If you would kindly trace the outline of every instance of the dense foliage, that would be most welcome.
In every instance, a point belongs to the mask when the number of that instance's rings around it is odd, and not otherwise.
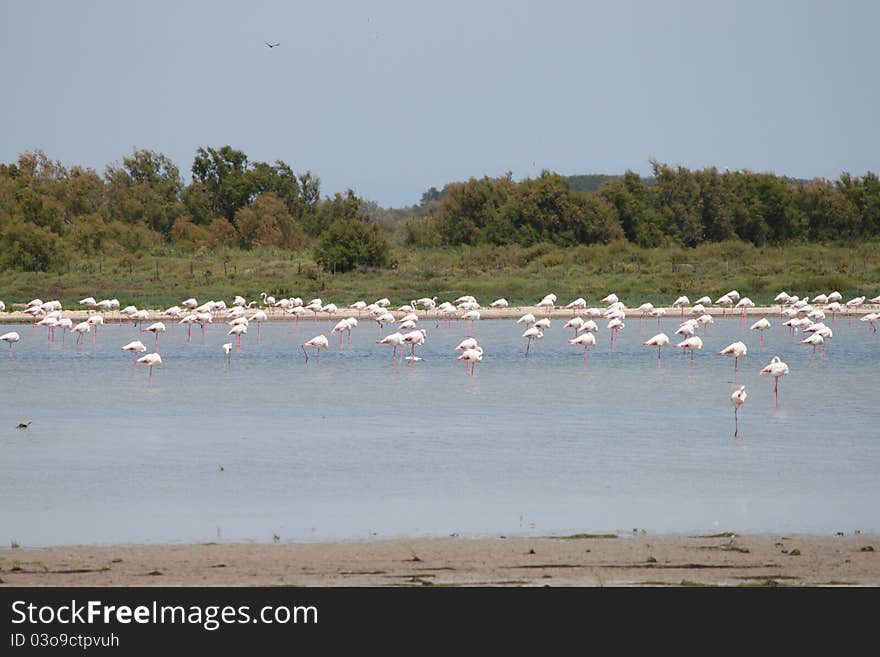
[[[66,168],[40,151],[22,154],[16,163],[0,166],[0,267],[30,271],[46,271],[61,266],[65,261],[98,254],[143,256],[145,252],[171,245],[180,251],[195,252],[223,247],[300,250],[320,240],[325,249],[335,247],[326,230],[337,222],[356,222],[356,227],[336,234],[362,231],[368,219],[360,208],[367,204],[350,192],[344,197],[320,200],[320,180],[309,172],[297,175],[287,163],[250,162],[244,152],[225,146],[218,148],[199,148],[194,159],[190,184],[184,185],[178,168],[166,156],[147,150],[136,150],[120,162],[106,166],[103,178],[92,170],[79,167]],[[369,257],[347,255],[357,263],[383,265],[387,262],[388,240],[376,226],[367,229],[371,243]]]
[[[136,260],[147,254],[160,255],[167,249],[185,253],[209,253],[223,248],[311,252],[312,258],[327,271],[340,272],[388,267],[393,261],[390,237],[403,244],[398,256],[413,247],[494,246],[509,248],[546,244],[573,246],[630,242],[641,247],[678,246],[687,248],[739,239],[754,245],[861,240],[880,238],[880,179],[871,171],[858,178],[845,173],[836,180],[795,180],[766,173],[686,169],[653,162],[653,176],[644,179],[631,171],[622,176],[591,175],[566,177],[547,171],[533,179],[514,181],[510,174],[497,178],[476,178],[427,190],[418,206],[388,210],[348,192],[321,198],[319,179],[310,172],[296,173],[286,162],[251,162],[244,152],[227,146],[197,149],[188,185],[177,166],[162,154],[140,149],[106,167],[103,176],[88,168],[62,166],[39,151],[22,154],[15,163],[0,164],[0,268],[36,272],[56,270],[98,254]]]
[[[595,191],[580,191],[601,177],[565,177],[545,171],[537,178],[514,183],[509,176],[494,179],[484,178],[448,185],[440,192],[425,195],[435,207],[431,232],[413,224],[405,227],[407,241],[418,245],[425,236],[428,244],[503,244],[514,243],[526,246],[546,241],[565,246],[609,242],[622,237],[645,248],[677,243],[689,247],[736,238],[755,244],[880,238],[880,179],[871,171],[859,178],[845,173],[837,180],[797,181],[767,173],[717,171],[713,168],[695,171],[653,162],[653,177],[646,180],[631,171],[618,178],[607,177]]]

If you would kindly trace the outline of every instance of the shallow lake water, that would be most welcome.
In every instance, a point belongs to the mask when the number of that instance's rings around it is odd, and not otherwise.
[[[336,540],[458,534],[476,536],[646,530],[650,532],[734,531],[825,532],[880,529],[880,405],[877,401],[880,339],[861,322],[838,318],[825,356],[816,356],[773,315],[763,345],[741,320],[719,318],[701,335],[705,346],[692,362],[677,349],[665,347],[659,368],[655,350],[640,343],[661,330],[672,336],[679,318],[643,321],[631,316],[613,347],[604,320],[587,364],[558,319],[527,358],[522,325],[506,320],[476,322],[476,335],[487,353],[471,378],[453,349],[471,330],[470,322],[421,322],[428,333],[420,362],[391,364],[391,348],[374,344],[380,333],[374,323],[364,319],[341,350],[328,322],[265,323],[258,338],[255,324],[228,363],[220,346],[228,341],[225,324],[209,325],[206,336],[174,324],[158,339],[164,365],[149,373],[119,347],[139,338],[153,351],[154,338],[129,325],[106,325],[78,347],[70,336],[49,343],[43,327],[0,327],[22,333],[12,359],[0,351],[0,540],[28,546],[245,540]],[[776,354],[792,368],[780,383],[780,407],[773,408],[772,379],[757,373]],[[329,336],[330,349],[306,365],[299,344],[321,332]],[[738,338],[750,347],[734,379],[733,359],[714,353]],[[740,437],[735,439],[730,392],[745,384],[749,398],[740,411]],[[26,431],[14,426],[32,420]]]

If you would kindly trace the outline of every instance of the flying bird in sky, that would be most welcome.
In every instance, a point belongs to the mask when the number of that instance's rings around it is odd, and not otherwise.
[[[280,41],[279,43],[271,43],[267,41],[264,42],[270,49],[280,45]]]

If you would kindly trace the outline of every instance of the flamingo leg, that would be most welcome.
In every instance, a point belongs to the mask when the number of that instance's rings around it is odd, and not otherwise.
[[[774,380],[774,386],[773,390],[774,394],[774,404],[778,409],[778,384],[779,380],[777,376]]]
[[[735,414],[735,430],[734,437],[738,437],[738,407],[734,406]]]

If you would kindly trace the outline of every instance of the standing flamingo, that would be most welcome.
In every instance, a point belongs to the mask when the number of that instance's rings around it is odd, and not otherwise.
[[[530,354],[529,353],[532,340],[540,339],[544,337],[544,335],[539,329],[535,327],[531,327],[524,332],[521,337],[527,338],[528,342],[527,343],[526,355]]]
[[[13,347],[14,343],[20,341],[20,336],[18,332],[13,331],[4,334],[0,337],[0,341],[8,342],[9,346],[8,357],[12,358],[13,354]]]
[[[669,337],[664,333],[659,333],[643,343],[644,346],[657,347],[658,353],[658,366],[660,365],[661,357],[661,348],[668,345],[670,341]]]
[[[562,328],[570,328],[574,329],[574,336],[576,337],[579,329],[583,326],[584,322],[583,318],[580,316],[573,316]]]
[[[228,331],[227,335],[233,335],[237,337],[237,351],[241,351],[241,339],[242,335],[247,333],[248,327],[244,324],[236,324]]]
[[[465,371],[468,372],[468,364],[470,364],[470,373],[473,377],[476,363],[481,362],[483,358],[483,349],[477,345],[473,348],[466,350],[457,357],[457,360],[461,360],[465,361]]]
[[[729,345],[717,353],[720,355],[734,355],[735,359],[735,363],[734,372],[738,371],[738,359],[747,355],[747,346],[740,340]]]
[[[567,340],[568,344],[575,346],[584,346],[583,356],[584,364],[586,364],[588,357],[588,352],[590,348],[596,345],[596,339],[594,333],[590,332],[586,332],[574,338]]]
[[[318,363],[320,363],[320,349],[328,349],[329,342],[326,336],[322,335],[319,335],[302,344],[301,347],[305,356],[306,363],[308,363],[309,357],[305,347],[311,347],[316,349]]]
[[[405,358],[411,362],[415,362],[421,360],[421,358],[417,357],[414,352],[416,346],[423,346],[425,343],[427,332],[425,329],[418,329],[404,334],[403,339],[403,343],[411,345],[411,355]]]
[[[774,379],[774,385],[773,390],[775,407],[778,407],[778,384],[781,377],[789,374],[789,368],[787,364],[781,361],[781,360],[778,356],[774,356],[769,364],[760,370],[760,374],[764,375],[765,374],[772,376]]]
[[[134,341],[125,345],[120,349],[131,352],[139,353],[143,353],[147,351],[145,345],[140,341]],[[133,361],[133,366],[137,367],[136,366],[137,360]]]
[[[262,338],[261,337],[261,324],[263,321],[267,321],[268,318],[266,313],[261,310],[257,310],[249,319],[250,322],[256,322],[258,326],[258,339]]]
[[[490,304],[490,308],[494,308],[497,309],[502,310],[508,307],[509,305],[508,301],[504,298],[499,298],[494,301]]]
[[[764,332],[771,326],[770,321],[763,317],[750,326],[750,330],[755,330],[760,332],[760,344],[763,345],[764,336]]]
[[[162,366],[162,361],[161,356],[157,353],[149,353],[137,359],[136,363],[144,364],[149,366],[149,382],[152,383],[152,371],[154,366]]]
[[[813,345],[813,356],[816,356],[818,347],[822,347],[824,353],[824,344],[825,340],[821,333],[816,332],[800,341],[803,344]]]
[[[580,310],[586,308],[587,304],[586,300],[582,298],[578,298],[566,305],[565,308],[573,311],[573,316],[576,316]]]
[[[463,320],[471,320],[471,336],[473,337],[475,334],[475,321],[478,321],[480,318],[480,314],[479,310],[474,309],[467,312],[462,316]]]
[[[745,390],[745,386],[741,386],[731,394],[730,400],[734,408],[735,416],[735,429],[734,438],[738,437],[738,408],[747,400],[747,394]]]
[[[557,298],[556,294],[547,294],[542,300],[538,302],[537,307],[544,308],[548,317],[550,316],[553,309],[555,305]]]
[[[677,298],[673,303],[673,307],[677,307],[680,308],[681,314],[681,319],[683,320],[685,306],[689,305],[690,302],[688,297],[683,295]]]
[[[97,327],[104,324],[104,316],[96,314],[89,317],[87,323],[91,326],[95,326],[94,331],[92,334],[93,340],[93,344],[96,343],[97,338],[98,328]]]
[[[402,346],[404,337],[402,333],[398,332],[395,332],[379,340],[376,340],[376,344],[388,345],[393,347],[392,361],[393,363],[396,359],[397,348]]]
[[[76,324],[71,330],[71,332],[77,334],[76,344],[82,344],[83,338],[83,334],[91,331],[91,325],[86,321]]]
[[[230,362],[232,348],[233,346],[231,342],[229,343],[225,343],[221,346],[226,356],[227,364]]]
[[[165,332],[166,328],[165,324],[161,322],[157,322],[152,324],[148,327],[141,329],[141,332],[152,332],[155,337],[155,345],[158,349],[158,336],[160,332]]]
[[[694,361],[695,350],[702,350],[702,339],[698,336],[692,336],[673,346],[680,348],[684,350],[690,350],[691,356],[691,361]]]

